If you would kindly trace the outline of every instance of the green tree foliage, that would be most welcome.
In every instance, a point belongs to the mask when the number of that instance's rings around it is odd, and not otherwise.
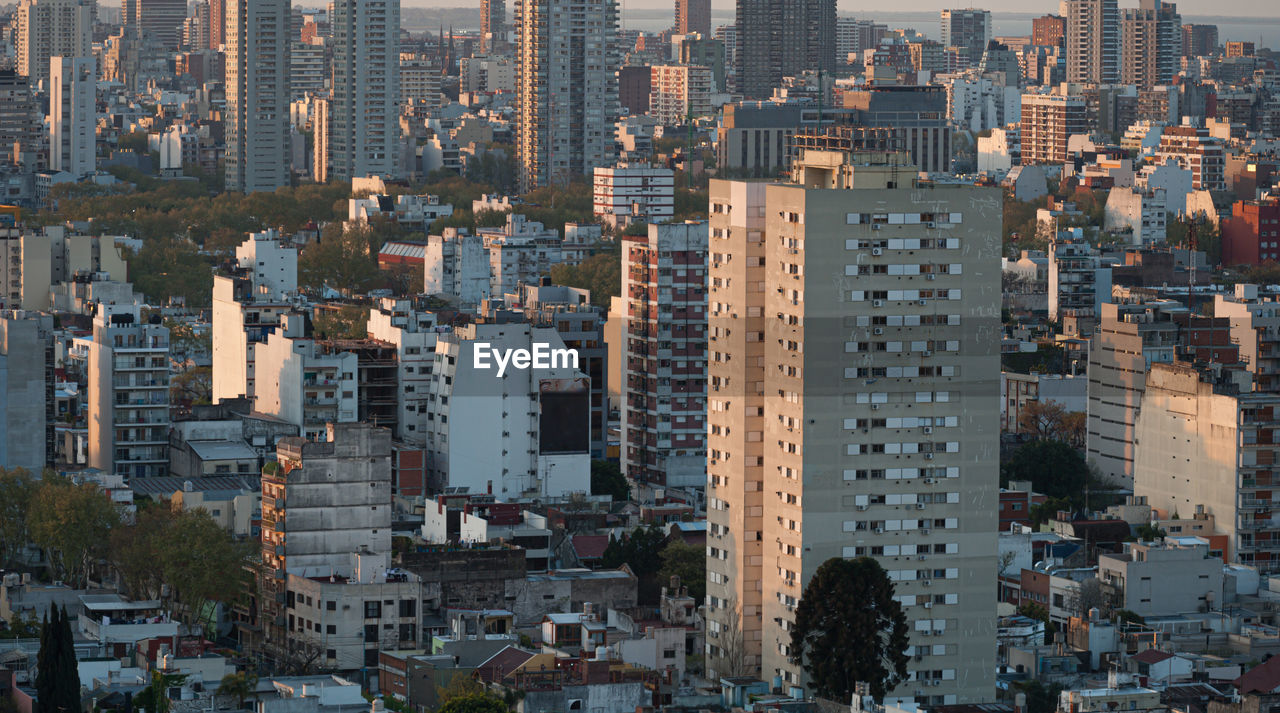
[[[153,668],[148,686],[137,694],[133,702],[136,707],[149,713],[169,713],[171,704],[168,694],[168,690],[173,687],[182,685],[189,676],[185,674],[166,673]]]
[[[1053,440],[1036,440],[1022,446],[1006,461],[1001,464],[1001,482],[1003,486],[1014,480],[1026,480],[1031,482],[1034,490],[1050,497],[1064,499],[1076,506],[1083,505],[1085,491],[1091,480],[1089,467],[1081,453],[1064,442]]]
[[[499,698],[483,694],[474,694],[452,699],[445,703],[438,709],[438,713],[508,713],[509,709],[508,705]]]
[[[1165,537],[1166,532],[1153,524],[1147,523],[1143,523],[1136,528],[1136,534],[1139,539],[1143,541],[1151,541]]]
[[[1208,221],[1201,221],[1196,224],[1196,236],[1198,249],[1205,252],[1210,265],[1218,264],[1221,260],[1221,237],[1219,225]],[[1178,219],[1177,215],[1173,213],[1167,213],[1166,228],[1166,239],[1170,245],[1181,248],[1190,248],[1189,224]],[[1201,284],[1198,278],[1197,284]]]
[[[709,191],[703,190],[692,190],[681,184],[677,186],[674,193],[673,222],[688,220],[708,220]]]
[[[372,226],[357,226],[345,231],[340,223],[331,223],[323,229],[320,242],[306,246],[299,258],[299,281],[301,286],[312,289],[319,289],[326,286],[348,294],[360,294],[378,286],[383,279],[378,270],[377,257],[383,241],[380,233]]]
[[[89,483],[77,484],[64,477],[47,474],[35,492],[27,515],[32,540],[45,551],[55,575],[77,587],[83,587],[91,564],[106,555],[110,530],[119,523],[119,514],[111,499],[95,485]]]
[[[0,566],[12,562],[31,539],[28,529],[28,510],[39,482],[30,473],[23,469],[7,470],[0,467]]]
[[[478,159],[468,163],[466,174],[467,180],[480,184],[491,186],[500,193],[510,193],[516,191],[517,169],[515,158],[515,147],[508,145],[491,145],[488,151]]]
[[[611,297],[621,296],[621,258],[619,248],[615,245],[589,257],[577,266],[562,264],[552,266],[550,277],[554,283],[589,290],[592,304],[608,308]]]
[[[60,610],[51,606],[52,616],[47,615],[41,630],[41,642],[37,660],[38,671],[36,683],[38,698],[38,713],[80,713],[80,684],[70,620],[64,606]]]
[[[130,150],[139,153],[146,153],[148,150],[148,132],[139,131],[122,134],[117,141],[117,145],[120,150]]]
[[[139,511],[134,524],[116,527],[110,535],[110,559],[130,594],[139,598],[159,598],[162,584],[168,584],[172,606],[189,622],[195,622],[206,603],[212,601],[231,603],[244,591],[244,565],[252,555],[252,544],[237,541],[203,509],[177,510],[158,504]]]
[[[872,696],[878,701],[907,677],[909,633],[906,617],[899,602],[894,599],[894,586],[884,569],[873,559],[864,557],[856,559],[831,558],[817,569],[805,590],[797,608],[791,643],[793,662],[803,665],[817,694],[835,700],[849,700],[857,683],[866,683]]]
[[[610,495],[615,502],[625,502],[629,499],[630,487],[622,473],[619,464],[613,461],[603,460],[592,460],[590,474],[591,491],[592,495]]]
[[[1029,512],[1029,518],[1032,522],[1033,526],[1037,528],[1055,518],[1056,514],[1060,511],[1069,511],[1073,510],[1073,506],[1069,499],[1049,497],[1045,502],[1038,504],[1032,506]]]
[[[176,237],[155,237],[145,241],[141,249],[129,257],[129,278],[134,284],[135,290],[143,294],[151,303],[160,304],[167,302],[170,297],[180,297],[190,306],[202,307],[211,304],[214,265],[207,256],[201,255],[197,247],[187,240]]]
[[[247,699],[255,693],[258,681],[258,675],[251,671],[239,671],[223,677],[217,690],[217,695],[236,698],[238,709],[243,709]]]
[[[1014,683],[1015,690],[1026,694],[1027,713],[1053,713],[1057,710],[1059,700],[1063,687],[1056,683],[1046,685],[1038,680],[1031,680]]]
[[[697,602],[704,601],[706,590],[706,552],[703,548],[690,545],[679,539],[672,539],[660,553],[662,564],[657,577],[661,586],[666,586],[672,576],[679,577],[681,585],[687,587],[689,595]]]
[[[645,603],[656,603],[660,592],[658,573],[662,566],[661,554],[665,541],[665,533],[659,527],[642,527],[636,529],[619,539],[611,536],[610,541],[601,558],[601,565],[607,568],[619,568],[625,563],[638,578],[638,600]]]
[[[41,623],[30,617],[22,617],[15,611],[9,621],[5,630],[0,633],[0,639],[28,639],[40,637],[43,629]]]
[[[455,700],[484,695],[484,687],[474,678],[467,673],[454,673],[445,687],[436,686],[436,698],[443,704]]]
[[[336,309],[317,309],[313,321],[313,331],[318,336],[322,334],[330,338],[365,338],[368,334],[367,327],[369,312],[368,307],[357,305],[344,305]]]

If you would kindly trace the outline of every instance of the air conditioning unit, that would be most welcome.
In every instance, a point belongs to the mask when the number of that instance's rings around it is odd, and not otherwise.
[[[872,301],[872,306],[875,307],[882,307],[884,303],[884,300],[880,299],[876,299]]]
[[[930,273],[926,275],[926,279],[931,281],[936,279],[936,275],[931,273]]]
[[[928,527],[923,527],[925,528],[921,528],[921,533],[924,535],[928,535],[931,533],[931,529]]]
[[[926,484],[933,484],[936,482],[934,478],[926,478],[922,481]]]
[[[931,453],[927,453],[923,455],[925,455],[925,459],[928,460],[932,460],[935,454]]]
[[[937,226],[936,222],[932,221],[931,221],[926,224],[928,228],[932,229],[937,227]]]
[[[879,404],[871,404],[871,410],[879,410],[880,406]]]
[[[932,356],[932,354],[931,350],[925,350],[921,353],[923,357],[928,357]]]
[[[931,580],[927,579],[926,579],[922,581],[922,586],[928,587],[931,586]]]
[[[876,527],[873,531],[877,534],[883,534],[884,532],[884,528],[882,527]]]
[[[868,505],[856,505],[856,510],[860,511],[864,511],[868,509]]]
[[[873,329],[873,334],[878,335],[883,335],[884,331],[883,328],[878,327]]]
[[[936,686],[940,686],[942,684],[942,680],[933,680],[932,685],[936,687]],[[937,635],[941,635],[939,634],[934,634]]]
[[[873,224],[872,227],[873,230],[881,230],[882,227],[881,224]]]
[[[923,299],[921,299],[917,301],[920,306],[923,306],[927,304],[927,300]]]
[[[932,607],[932,603],[931,601],[927,601],[922,605],[927,609],[931,609]]]
[[[925,509],[925,504],[920,502],[916,502],[916,508],[917,510],[921,510]]]
[[[883,254],[883,249],[878,247],[872,249],[872,255],[875,256],[879,256]]]
[[[926,559],[926,555],[920,554],[922,555],[918,555],[918,560],[921,561],[925,561]]]
[[[933,427],[925,426],[927,427],[923,427],[923,433],[928,434],[932,434],[933,432]]]

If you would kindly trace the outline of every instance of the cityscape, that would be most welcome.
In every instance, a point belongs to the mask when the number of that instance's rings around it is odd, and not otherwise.
[[[1193,8],[1159,0],[1078,0],[989,7],[837,6],[836,0],[681,0],[628,8],[616,0],[481,0],[441,6],[370,0],[21,0],[0,7],[0,713],[1275,713],[1280,693],[1280,7],[1243,0]]]

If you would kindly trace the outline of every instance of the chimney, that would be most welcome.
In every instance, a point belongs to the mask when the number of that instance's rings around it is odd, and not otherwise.
[[[1015,696],[1014,709],[1013,713],[1025,713],[1026,709],[1026,693],[1019,693]]]

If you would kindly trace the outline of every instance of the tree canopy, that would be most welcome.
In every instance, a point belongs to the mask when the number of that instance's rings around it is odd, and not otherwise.
[[[1066,500],[1076,507],[1083,504],[1086,489],[1091,483],[1091,470],[1080,452],[1065,442],[1054,440],[1036,440],[1022,446],[1009,458],[1001,464],[1001,484],[1005,487],[1010,481],[1019,480],[1031,481],[1033,490],[1051,497]]]
[[[55,575],[76,587],[84,586],[91,564],[105,556],[110,532],[120,521],[119,512],[108,496],[95,485],[90,483],[77,484],[64,477],[47,473],[34,493],[28,509],[28,524],[32,540],[45,551]]]
[[[796,610],[791,642],[791,659],[806,669],[817,695],[836,700],[849,700],[859,683],[866,683],[870,693],[878,702],[889,691],[907,679],[909,628],[900,603],[893,598],[894,586],[883,568],[874,559],[863,557],[856,559],[832,558],[819,566],[806,588]]]
[[[40,647],[37,657],[38,672],[36,682],[38,713],[77,713],[81,710],[80,685],[77,660],[69,617],[64,605],[61,609],[51,606],[42,626]]]
[[[701,602],[705,599],[706,589],[706,553],[704,548],[690,545],[679,539],[673,539],[662,550],[660,554],[662,566],[658,574],[659,583],[665,587],[672,576],[679,577],[680,584],[688,589],[688,594],[697,602]]]
[[[591,495],[610,495],[615,502],[624,502],[629,499],[630,487],[622,473],[618,463],[605,460],[592,460],[590,472]]]
[[[445,703],[438,709],[438,713],[508,713],[510,709],[505,702],[496,697],[482,694],[473,694],[451,699]]]

